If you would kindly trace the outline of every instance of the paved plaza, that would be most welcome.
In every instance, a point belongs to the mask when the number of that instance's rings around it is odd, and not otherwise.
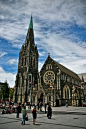
[[[21,112],[19,118],[16,118],[16,113],[8,114],[0,114],[0,129],[7,129],[5,128],[14,129],[24,129],[22,128],[29,129],[34,129],[32,128],[39,129],[86,129],[86,107],[66,107],[68,108],[64,107],[53,107],[52,109],[53,111],[52,118],[50,119],[47,118],[47,114],[46,114],[43,112],[38,111],[37,117],[35,125],[33,125],[32,116],[31,110],[29,108],[28,112],[28,116],[29,120],[28,121],[27,120],[25,125],[21,125],[22,115],[22,114]]]

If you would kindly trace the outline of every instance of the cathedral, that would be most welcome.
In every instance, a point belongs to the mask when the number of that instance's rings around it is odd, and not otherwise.
[[[66,103],[71,106],[79,106],[84,100],[84,94],[83,85],[81,85],[82,80],[80,78],[77,74],[67,68],[54,60],[51,57],[49,53],[48,56],[45,62],[40,71],[39,73],[38,70],[38,60],[39,56],[38,52],[37,47],[35,44],[34,38],[33,23],[32,15],[31,17],[30,22],[26,38],[25,43],[23,44],[19,53],[19,57],[18,68],[16,77],[14,94],[13,99],[14,102],[20,101],[21,102],[30,102],[30,104],[35,104],[39,101],[41,101],[43,104],[48,102],[52,106],[64,106]]]

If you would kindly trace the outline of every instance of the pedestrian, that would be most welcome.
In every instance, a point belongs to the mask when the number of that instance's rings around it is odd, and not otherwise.
[[[26,104],[27,106],[26,101],[24,105],[26,106]]]
[[[24,124],[25,126],[25,119],[27,114],[26,107],[27,106],[23,106],[22,112],[23,114],[22,113],[23,117],[21,125],[22,124],[23,125]]]
[[[36,104],[36,109],[38,112],[38,104]]]
[[[36,104],[36,119],[37,117],[38,106]]]
[[[46,108],[47,104],[45,102],[44,108],[45,106],[45,114],[46,112]]]
[[[24,106],[24,101],[22,104],[22,109]]]
[[[50,105],[48,105],[48,111],[47,115],[48,119],[51,119],[52,111],[52,109]]]
[[[38,109],[39,111],[39,100],[37,103]]]
[[[21,112],[21,108],[19,104],[18,103],[17,110],[17,118],[19,118],[19,113]]]
[[[36,106],[34,106],[33,110],[32,108],[33,120],[33,124],[35,124],[36,116]]]
[[[42,111],[42,102],[40,100],[40,111]]]

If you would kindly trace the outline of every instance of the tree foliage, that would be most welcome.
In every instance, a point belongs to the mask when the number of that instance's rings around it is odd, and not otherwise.
[[[4,100],[9,98],[9,87],[7,81],[5,81],[5,82],[1,88],[1,93],[3,96],[3,98]]]
[[[9,93],[11,100],[13,98],[14,88],[9,88]]]
[[[2,93],[0,89],[0,101],[2,97]]]
[[[3,100],[5,100],[9,99],[9,95],[11,99],[13,98],[14,88],[10,88],[8,85],[7,81],[4,82],[6,83],[3,83],[2,87],[1,85],[0,95],[0,99],[1,101],[3,95]]]
[[[3,95],[3,100],[5,100],[9,98],[9,87],[7,82],[6,80],[4,84],[3,82],[3,84],[0,91],[0,98],[1,100]]]

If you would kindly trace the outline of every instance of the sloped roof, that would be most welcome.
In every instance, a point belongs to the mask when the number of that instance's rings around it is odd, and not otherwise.
[[[61,71],[62,72],[69,75],[70,76],[71,76],[79,80],[81,80],[78,75],[64,66],[54,60],[50,57],[57,65],[60,69]]]
[[[80,77],[81,80],[83,75],[83,77],[85,82],[86,82],[86,73],[82,73],[77,75]]]

